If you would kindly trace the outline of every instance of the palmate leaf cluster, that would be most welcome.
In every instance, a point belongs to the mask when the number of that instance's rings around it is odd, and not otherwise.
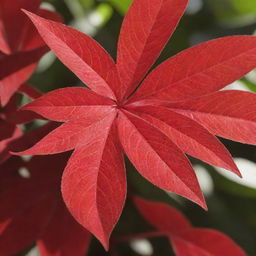
[[[255,155],[256,101],[254,82],[253,70],[256,65],[256,40],[253,34],[253,7],[249,0],[241,7],[239,1],[225,0],[225,8],[219,10],[217,2],[177,0],[91,1],[53,1],[39,8],[41,1],[32,2],[23,0],[12,6],[8,0],[2,0],[0,4],[2,21],[0,44],[1,77],[0,92],[1,105],[0,178],[0,255],[6,256],[21,253],[35,243],[40,255],[46,256],[85,255],[132,255],[143,254],[130,245],[135,238],[149,238],[156,254],[185,256],[216,255],[238,256],[254,254],[255,250],[254,237],[255,223],[253,203],[255,190],[252,159]],[[228,15],[222,15],[226,7]],[[21,108],[25,101],[31,102]],[[245,179],[241,182],[241,171]]]

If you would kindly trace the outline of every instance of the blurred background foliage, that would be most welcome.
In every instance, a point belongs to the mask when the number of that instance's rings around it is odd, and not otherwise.
[[[127,160],[128,174],[128,188],[136,193],[149,199],[162,201],[175,206],[185,213],[195,226],[202,227],[214,228],[224,232],[233,238],[237,243],[243,247],[250,256],[256,256],[256,147],[241,144],[223,140],[238,164],[244,177],[243,181],[224,171],[208,166],[197,160],[192,159],[210,210],[206,212],[197,206],[177,196],[166,193],[150,184],[135,171],[131,164]],[[239,34],[254,34],[256,29],[256,0],[191,0],[186,12],[172,39],[166,47],[156,64],[184,49],[204,41],[223,36]],[[45,8],[53,8],[62,14],[66,24],[73,26],[96,39],[115,59],[116,55],[117,40],[123,18],[132,0],[48,0],[43,4]],[[31,78],[31,83],[45,92],[58,88],[70,86],[82,86],[78,79],[57,60],[52,53],[48,53],[42,60],[35,75]],[[168,242],[163,239],[158,239],[135,241],[125,244],[113,245],[113,250],[106,254],[97,241],[93,238],[89,256],[120,255],[154,255],[169,256],[174,255]],[[128,197],[127,205],[113,236],[125,235],[152,229],[139,215],[130,202]],[[256,92],[256,70],[252,72],[239,81],[234,83],[228,87],[229,89],[250,90]],[[27,255],[36,255],[34,250]]]

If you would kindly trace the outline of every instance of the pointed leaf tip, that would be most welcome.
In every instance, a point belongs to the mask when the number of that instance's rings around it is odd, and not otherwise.
[[[22,8],[21,11],[27,15],[31,20],[33,16],[34,15],[36,14],[33,14],[33,13],[28,11],[28,10]]]
[[[175,30],[187,6],[188,0],[166,0],[162,1],[156,0],[134,0],[125,17],[122,26],[119,38],[117,56],[117,66],[119,73],[122,78],[122,94],[127,96],[131,94],[131,93],[141,81],[158,57]],[[136,51],[134,51],[134,47],[136,44]]]
[[[167,108],[162,107],[158,106],[141,106],[134,109],[133,108],[133,112],[138,114],[142,118],[146,120],[163,133],[181,149],[181,151],[191,156],[199,159],[209,164],[223,168],[231,171],[238,175],[239,175],[238,169],[231,155],[221,142],[212,134],[196,121],[186,116]]]
[[[39,33],[45,42],[61,61],[65,65],[85,84],[98,94],[116,100],[120,96],[119,87],[120,83],[119,78],[114,60],[112,58],[99,43],[87,35],[73,28],[60,23],[49,20],[27,11],[25,12],[35,25]]]
[[[135,204],[136,207],[143,217],[153,226],[159,230],[165,232],[170,232],[171,234],[175,234],[176,233],[181,231],[179,230],[185,230],[190,229],[191,225],[188,219],[180,212],[175,208],[167,204],[165,204],[161,202],[156,202],[147,200],[136,196],[133,200]]]
[[[23,12],[28,16],[29,16],[36,15],[31,12],[23,8],[21,8],[22,13]]]
[[[136,168],[141,174],[143,176],[152,183],[160,188],[182,196],[196,203],[205,209],[207,209],[205,200],[194,171],[191,164],[187,158],[171,140],[146,121],[132,113],[127,111],[123,112],[120,112],[118,117],[117,124],[118,125],[119,137],[127,156]],[[147,152],[147,156],[146,161],[141,161],[142,157],[145,157],[145,152]]]
[[[96,237],[102,244],[107,251],[109,247],[109,238],[121,214],[124,204],[126,196],[126,178],[123,157],[123,153],[118,141],[117,131],[114,122],[116,113],[112,113],[109,117],[105,118],[103,122],[94,125],[88,134],[87,138],[83,138],[83,143],[76,148],[71,157],[66,167],[63,175],[61,187],[63,198],[68,208],[76,220]]]

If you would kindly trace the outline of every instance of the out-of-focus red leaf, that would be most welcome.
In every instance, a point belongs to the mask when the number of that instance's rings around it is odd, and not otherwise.
[[[0,195],[1,210],[0,217],[0,256],[7,256],[12,255],[31,245],[34,241],[39,240],[40,248],[42,251],[42,255],[47,256],[51,255],[66,256],[70,255],[71,250],[78,255],[84,255],[87,249],[89,241],[89,233],[76,223],[66,209],[60,195],[60,178],[68,155],[62,155],[43,157],[35,157],[27,163],[20,161],[16,157],[10,158],[0,169],[0,182],[1,186]],[[23,177],[19,175],[19,169],[26,168],[30,177]],[[60,232],[60,227],[64,228],[66,232]],[[61,244],[61,240],[66,241],[65,245]],[[74,239],[70,240],[71,231]],[[53,239],[53,234],[58,234]]]
[[[36,12],[42,0],[18,0],[14,2],[7,0],[1,0],[0,11],[0,36],[3,38],[0,40],[5,40],[7,45],[9,49],[3,48],[1,46],[0,50],[7,54],[18,51],[21,49],[25,33],[26,33],[27,25],[29,21],[25,15],[21,12],[21,8],[24,8],[33,12]]]
[[[229,256],[246,256],[245,252],[228,237],[222,233],[215,230],[194,228],[190,226],[189,222],[184,215],[177,210],[166,204],[148,201],[136,196],[134,201],[139,211],[144,218],[164,235],[168,237],[174,248],[176,256],[218,256],[222,255]]]
[[[26,135],[23,135],[23,133],[17,124],[22,124],[30,122],[35,119],[41,117],[33,112],[27,111],[18,111],[17,98],[15,94],[10,100],[6,106],[1,108],[0,113],[0,128],[1,132],[0,139],[0,163],[2,163],[6,160],[11,156],[9,151],[18,150],[24,149],[32,145],[26,142],[24,138],[25,137],[28,139]],[[21,91],[25,91],[28,96],[37,98],[41,93],[34,88],[25,84],[22,87]],[[46,135],[45,133],[41,136]]]
[[[191,227],[189,222],[182,213],[166,204],[157,202],[151,202],[147,200],[143,199],[139,197],[135,197],[134,200],[136,206],[142,215],[151,225],[159,230],[172,234],[178,234],[183,232]]]
[[[169,59],[160,65],[145,79],[140,87],[132,98],[132,101],[140,100],[145,98],[154,100],[158,99],[172,101],[181,101],[208,94],[219,90],[231,83],[241,78],[247,73],[256,67],[256,36],[230,36],[206,42],[186,50]]]
[[[19,0],[15,1],[1,0],[0,9],[0,77],[0,102],[2,106],[6,105],[10,98],[29,77],[31,76],[35,69],[37,63],[44,54],[49,50],[31,22],[25,14],[21,10],[22,7],[33,12],[37,12],[43,16],[58,21],[62,21],[60,15],[54,12],[46,10],[38,10],[41,0]]]
[[[0,128],[1,132],[0,137],[0,141],[10,138],[13,134],[15,129],[15,125],[14,127],[13,125],[6,122],[2,120],[0,120]]]
[[[13,123],[9,121],[9,118],[10,114],[15,113],[17,110],[16,98],[14,97],[13,97],[8,104],[0,109],[0,129],[1,133],[0,138],[0,163],[2,163],[9,158],[10,154],[9,153],[11,143],[15,141],[20,137],[23,135],[22,131]]]
[[[10,256],[15,254],[32,244],[42,231],[48,222],[49,220],[49,216],[54,206],[54,203],[52,199],[39,198],[36,205],[31,204],[31,208],[25,208],[15,216],[9,216],[9,220],[4,230],[1,230],[0,226],[0,256]],[[10,196],[14,196],[11,193]],[[30,192],[32,195],[33,191]]]
[[[45,228],[45,230],[37,242],[41,256],[68,256],[72,255],[79,256],[84,256],[88,249],[90,241],[90,233],[85,231],[83,227],[77,223],[67,210],[63,202],[59,201],[56,207],[51,219]]]
[[[3,174],[8,175],[9,180],[10,180],[9,187],[5,187],[5,190],[0,193],[1,210],[0,217],[0,222],[4,224],[4,226],[0,225],[0,255],[12,255],[24,249],[32,243],[37,238],[48,221],[54,208],[54,199],[52,196],[52,187],[50,186],[51,180],[46,176],[44,176],[43,169],[39,168],[42,163],[37,161],[35,170],[29,170],[31,177],[26,179],[18,175],[18,171],[26,166],[24,162],[21,166],[15,168],[15,173],[9,166],[5,164],[11,173],[11,175],[5,171]],[[11,157],[8,162],[14,161]],[[48,195],[48,199],[44,197]],[[12,183],[10,179],[14,180]]]
[[[8,111],[8,122],[12,123],[13,124],[25,124],[31,122],[36,119],[44,119],[43,117],[31,111],[27,111],[17,110],[17,103],[15,104],[16,108],[16,109],[12,111]],[[42,96],[43,95],[41,91],[29,84],[25,83],[19,89],[19,93],[20,93],[27,96],[27,97],[31,99],[35,99]]]
[[[25,165],[24,160],[21,158],[17,156],[13,156],[12,159],[5,162],[0,165],[0,193],[4,192],[5,190],[10,188],[17,182],[19,182],[21,177],[20,176],[18,171],[20,168],[20,167]]]
[[[122,90],[122,95],[131,93],[136,87],[146,74],[149,69],[160,54],[165,45],[173,33],[177,25],[185,10],[188,0],[182,0],[134,0],[124,20],[120,34],[118,46],[117,66],[122,82],[123,87]]]
[[[194,228],[184,233],[180,236],[170,238],[177,256],[218,256],[222,255],[229,256],[246,256],[246,253],[228,237],[222,233],[214,230],[206,229],[198,229]]]
[[[158,129],[162,132],[168,137],[185,153],[202,160],[213,165],[221,167],[231,171],[239,175],[240,173],[232,158],[230,154],[221,142],[203,127],[192,119],[166,108],[153,106],[148,106],[146,107],[139,107],[135,109],[137,114],[141,117],[149,122]]]
[[[24,84],[19,88],[19,92],[20,92],[25,95],[31,99],[35,99],[41,97],[43,95],[41,91],[40,91],[36,88],[29,84],[26,83]]]
[[[256,94],[248,92],[227,90],[211,94],[210,95],[187,101],[175,104],[168,104],[174,110],[192,118],[196,121],[200,123],[205,127],[213,134],[232,140],[250,144],[256,144],[256,136],[255,138],[256,130]]]
[[[0,128],[1,132],[0,145],[0,164],[2,163],[10,157],[9,151],[13,148],[10,146],[20,138],[22,137],[23,133],[16,125],[8,123],[2,120],[0,120]]]
[[[50,122],[38,128],[33,130],[26,134],[25,134],[22,136],[17,140],[10,144],[10,151],[21,151],[33,146],[33,145],[37,143],[45,136],[53,130],[59,127],[60,124],[55,122]]]
[[[1,19],[0,21],[0,52],[2,52],[6,54],[10,53],[11,51],[5,37],[5,33],[3,21]]]
[[[0,60],[0,100],[2,105],[6,105],[11,97],[19,88],[31,75],[35,69],[37,63],[42,56],[48,51],[48,47],[42,47],[29,52],[21,52],[11,55],[7,55],[3,56]]]
[[[195,174],[191,165],[186,157],[172,141],[166,136],[147,122],[140,118],[128,112],[123,113],[119,111],[118,121],[119,137],[125,151],[130,160],[139,172],[152,183],[161,188],[183,196],[195,202],[206,209],[206,205]]]
[[[41,116],[31,111],[19,111],[19,110],[15,112],[10,114],[8,118],[8,121],[11,123],[19,125],[24,124],[30,123],[31,122],[37,119],[39,119],[43,120],[45,119]]]
[[[86,35],[74,29],[59,23],[47,20],[31,13],[26,12],[33,22],[44,40],[62,62],[68,67],[87,85],[96,92],[102,95],[115,99],[119,94],[118,92],[120,84],[115,63],[108,53],[94,40]]]

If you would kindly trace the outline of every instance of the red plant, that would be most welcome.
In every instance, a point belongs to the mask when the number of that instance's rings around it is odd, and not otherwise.
[[[238,91],[219,91],[228,84],[242,77],[256,66],[256,36],[234,36],[213,40],[188,49],[167,60],[149,73],[149,71],[174,31],[187,5],[188,0],[134,0],[125,18],[120,34],[116,63],[98,43],[83,33],[52,20],[61,19],[57,14],[47,11],[37,10],[41,1],[18,1],[16,5],[7,0],[1,0],[0,21],[0,80],[0,99],[5,108],[1,109],[0,128],[4,131],[0,138],[0,163],[5,161],[0,170],[0,203],[5,208],[0,214],[0,255],[6,256],[18,252],[37,240],[42,255],[47,256],[83,255],[87,249],[89,234],[74,221],[65,207],[60,196],[59,184],[62,176],[61,192],[68,210],[81,225],[96,236],[107,250],[109,246],[109,237],[121,214],[126,199],[126,175],[123,157],[125,153],[141,175],[158,187],[185,197],[206,209],[206,204],[195,174],[186,154],[213,165],[224,168],[239,175],[240,173],[228,151],[215,136],[219,136],[244,143],[256,144],[256,94]],[[169,236],[178,256],[220,255],[224,250],[227,256],[244,256],[244,252],[222,233],[209,230],[192,228],[184,216],[168,206],[148,202],[137,198],[136,203],[143,216],[164,235]],[[41,56],[48,50],[46,43],[57,56],[88,88],[66,88],[53,91],[43,96],[23,82],[29,78]],[[16,124],[31,122],[38,115],[49,120],[64,123],[60,125],[52,123],[23,136]],[[34,157],[27,163],[15,156],[9,159],[9,151],[23,151],[17,155],[50,155],[64,152],[74,150],[62,174],[67,156],[63,155]],[[19,90],[35,100],[18,110],[14,93]],[[18,170],[26,166],[32,178],[26,180],[18,175]],[[22,7],[31,19],[45,43],[20,9]],[[69,226],[71,236],[61,230],[63,226]],[[60,240],[56,240],[56,232],[61,233]],[[28,235],[22,238],[25,229]],[[13,244],[13,237],[19,242]]]
[[[28,123],[35,119],[39,116],[32,113],[33,112],[25,111],[20,112],[18,109],[18,99],[17,95],[13,95],[6,106],[0,109],[0,125],[1,129],[0,146],[0,164],[7,160],[11,155],[9,151],[14,150],[18,150],[25,147],[30,145],[27,140],[28,139],[24,140],[23,132],[18,125]],[[42,93],[28,84],[24,84],[20,87],[19,92],[30,97],[28,98],[34,99],[40,97]]]
[[[191,226],[188,220],[177,210],[167,205],[160,203],[151,202],[137,197],[135,199],[135,203],[142,216],[153,226],[159,231],[137,235],[136,234],[119,240],[133,239],[137,237],[143,238],[144,237],[149,237],[166,236],[172,245],[177,256],[207,256],[213,255],[240,256],[246,256],[245,252],[239,247],[228,237],[220,232],[210,229],[195,228]]]
[[[40,59],[48,50],[45,44],[29,20],[20,10],[22,8],[26,8],[26,9],[37,13],[43,17],[57,21],[62,21],[62,18],[57,13],[39,8],[39,6],[42,0],[23,0],[15,1],[15,5],[12,1],[6,0],[0,0],[0,64],[1,68],[0,73],[0,102],[2,106],[6,105],[12,96],[32,74],[36,67],[37,63]]]
[[[117,65],[97,42],[78,31],[56,22],[50,21],[26,11],[47,44],[64,64],[70,68],[91,90],[84,88],[66,88],[50,92],[22,108],[35,112],[51,120],[65,123],[49,134],[34,146],[19,155],[54,154],[75,149],[65,169],[62,180],[62,192],[65,202],[75,219],[96,236],[107,250],[110,233],[118,220],[124,204],[126,193],[126,183],[123,156],[124,152],[140,173],[151,182],[161,188],[181,195],[207,208],[193,169],[184,153],[191,155],[211,164],[227,169],[239,175],[239,172],[229,153],[214,135],[220,136],[246,143],[255,144],[256,114],[255,106],[256,98],[255,94],[235,91],[215,92],[228,84],[240,78],[256,66],[256,38],[252,36],[236,36],[217,39],[186,50],[163,63],[143,79],[173,32],[187,5],[187,0],[169,0],[163,1],[135,0],[125,18],[120,35],[118,47]],[[252,111],[247,111],[248,105]]]
[[[78,255],[84,255],[88,248],[90,237],[89,233],[84,229],[75,221],[66,208],[62,200],[60,192],[60,180],[63,169],[67,160],[67,155],[62,154],[50,157],[40,156],[33,157],[29,162],[24,162],[20,157],[13,157],[0,166],[0,202],[1,206],[0,219],[0,256],[6,256],[13,255],[26,248],[36,240],[41,256],[53,256],[59,255],[63,256]],[[28,171],[22,177],[22,170]]]

